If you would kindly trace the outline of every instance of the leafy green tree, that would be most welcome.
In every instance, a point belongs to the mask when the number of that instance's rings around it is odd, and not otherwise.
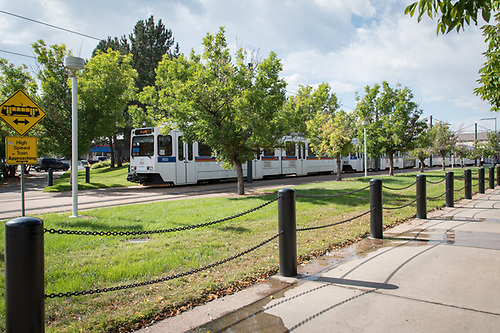
[[[289,123],[289,127],[294,131],[308,136],[307,122],[321,114],[325,115],[334,114],[339,107],[338,97],[332,92],[330,86],[326,83],[322,83],[315,89],[310,86],[300,86],[297,95],[288,98],[284,111],[288,113],[286,118]]]
[[[500,8],[500,1],[496,0],[422,0],[411,4],[405,9],[405,13],[412,16],[418,11],[418,22],[426,14],[431,18],[437,17],[437,33],[448,33],[454,29],[458,32],[473,21],[477,26],[478,18],[482,17],[484,21],[489,22],[493,13],[496,23],[493,25],[487,24],[482,27],[483,35],[488,46],[487,50],[483,53],[486,59],[479,71],[481,77],[477,80],[480,85],[473,92],[484,100],[490,103],[492,111],[500,111],[500,93],[498,88],[500,84],[500,46],[500,13],[497,13]]]
[[[356,114],[361,121],[368,121],[367,130],[367,147],[370,156],[378,158],[386,154],[390,159],[390,169],[389,174],[393,176],[394,170],[394,154],[398,151],[402,153],[409,151],[415,147],[417,137],[427,126],[425,122],[419,119],[422,112],[418,107],[417,103],[413,101],[413,94],[409,88],[400,86],[399,83],[396,88],[391,88],[388,83],[384,81],[381,86],[377,84],[372,87],[366,86],[363,98],[358,95],[355,97],[358,102],[356,109]],[[362,128],[360,127],[358,137],[362,136]]]
[[[425,164],[425,160],[431,156],[432,152],[432,144],[431,135],[427,129],[418,134],[416,139],[416,143],[415,147],[410,152],[410,156],[418,159],[420,164],[420,171],[424,173]]]
[[[432,140],[433,153],[442,156],[442,170],[445,171],[445,157],[450,154],[454,149],[456,145],[457,140],[457,136],[450,128],[450,124],[439,122],[430,129]]]
[[[455,154],[457,155],[460,160],[461,169],[462,168],[464,167],[464,159],[468,157],[470,154],[471,147],[467,146],[468,145],[457,143],[454,149]]]
[[[203,42],[205,51],[201,57],[192,52],[188,59],[182,55],[176,58],[164,57],[157,70],[157,81],[159,100],[159,105],[163,111],[163,116],[184,133],[187,139],[202,141],[214,149],[218,160],[236,169],[238,182],[238,194],[244,194],[243,164],[247,158],[252,158],[264,147],[276,147],[287,130],[284,126],[282,109],[285,101],[285,82],[279,75],[282,69],[281,63],[274,52],[254,66],[248,66],[245,50],[237,51],[234,64],[226,41],[224,28],[220,28],[216,35],[207,34]]]
[[[488,139],[484,146],[483,152],[483,156],[493,160],[496,155],[500,152],[500,146],[498,140],[498,139],[495,133],[488,133],[487,135],[487,139]]]
[[[153,15],[147,20],[139,20],[135,26],[133,32],[129,37],[131,44],[131,52],[133,55],[133,61],[132,66],[137,70],[138,74],[136,81],[137,88],[141,91],[147,86],[154,86],[155,82],[155,70],[165,54],[171,59],[179,55],[179,46],[175,42],[173,36],[172,31],[164,26],[161,19],[155,24]]]
[[[471,21],[477,24],[478,18],[482,17],[488,23],[492,14],[499,9],[500,1],[496,0],[421,0],[408,5],[405,10],[405,14],[413,15],[418,11],[418,21],[420,22],[425,13],[431,18],[437,17],[438,22],[437,29],[437,33],[447,33],[455,29],[458,31],[465,28],[465,25],[469,25]]]
[[[93,58],[98,51],[106,52],[110,49],[114,51],[119,51],[123,55],[128,55],[131,51],[130,45],[126,37],[127,36],[117,37],[112,37],[108,36],[107,40],[101,40],[93,51],[92,56]]]
[[[136,71],[131,67],[132,55],[121,55],[119,51],[115,51],[109,50],[105,53],[98,50],[86,65],[79,80],[79,96],[83,112],[82,117],[85,123],[93,123],[94,127],[85,134],[91,140],[107,136],[111,152],[115,151],[114,146],[116,142],[116,135],[125,125],[125,121],[124,112],[128,103],[134,98],[135,93],[134,80],[137,75]],[[111,167],[115,167],[115,154],[111,154]]]
[[[349,114],[342,110],[338,110],[335,114],[317,112],[315,117],[307,121],[309,143],[316,152],[321,155],[332,156],[336,156],[337,166],[337,180],[341,181],[342,164],[341,157],[347,155],[353,150],[352,139],[354,134],[354,130],[351,124],[354,122],[353,115]]]
[[[37,77],[40,82],[39,104],[47,114],[41,122],[43,128],[40,134],[39,141],[39,150],[44,152],[62,156],[71,156],[72,151],[71,146],[71,112],[72,108],[71,95],[71,88],[68,81],[71,73],[64,65],[64,59],[71,54],[64,45],[53,45],[48,47],[43,40],[39,40],[32,45],[34,51],[37,56]],[[79,146],[79,152],[83,153],[85,144]],[[80,135],[83,123],[79,124],[79,137]]]

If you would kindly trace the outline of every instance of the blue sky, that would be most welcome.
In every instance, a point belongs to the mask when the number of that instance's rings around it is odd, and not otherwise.
[[[496,113],[489,112],[489,105],[474,95],[472,91],[477,86],[478,70],[484,61],[482,54],[486,47],[479,27],[471,26],[464,32],[436,36],[436,23],[427,18],[417,24],[416,19],[404,15],[404,8],[413,0],[160,0],[83,1],[65,0],[0,0],[0,10],[27,17],[99,38],[129,35],[137,21],[153,15],[156,20],[160,19],[171,30],[183,53],[188,54],[192,48],[199,54],[202,50],[202,39],[208,33],[215,34],[220,26],[225,26],[227,40],[234,48],[241,47],[256,51],[262,59],[272,51],[276,52],[284,66],[282,75],[287,81],[289,94],[295,94],[300,85],[316,85],[327,81],[340,99],[344,110],[352,110],[356,105],[356,92],[362,94],[365,86],[387,81],[393,86],[400,83],[413,91],[415,100],[424,111],[424,116],[451,123],[454,129],[462,128],[466,131],[473,131],[476,121],[480,130],[494,129],[494,120],[480,120],[486,118],[496,118]],[[96,40],[65,32],[0,13],[0,50],[32,55],[31,44],[40,38],[48,44],[64,44],[77,56],[88,58],[97,44]],[[0,52],[0,56],[17,65],[24,63],[34,69],[35,63],[31,58]]]

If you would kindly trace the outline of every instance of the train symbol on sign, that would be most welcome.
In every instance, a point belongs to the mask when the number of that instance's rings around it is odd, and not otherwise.
[[[40,116],[40,112],[38,108],[37,107],[27,106],[8,105],[4,105],[1,110],[1,113],[5,116],[18,116],[35,117],[35,118]]]

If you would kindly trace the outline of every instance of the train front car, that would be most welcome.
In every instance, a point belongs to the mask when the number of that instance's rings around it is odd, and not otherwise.
[[[175,157],[172,157],[172,140],[170,135],[162,136],[158,128],[141,128],[132,130],[131,141],[131,159],[129,172],[127,180],[133,182],[138,182],[144,185],[164,184],[170,181],[163,178],[158,167],[158,164],[173,158],[175,161]]]

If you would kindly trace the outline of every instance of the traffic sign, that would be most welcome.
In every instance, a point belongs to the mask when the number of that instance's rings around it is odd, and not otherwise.
[[[46,113],[26,94],[21,90],[18,91],[8,98],[5,102],[0,105],[0,118],[16,132],[22,136],[28,132],[31,128],[45,117]]]
[[[5,141],[6,153],[7,164],[17,165],[26,164],[37,164],[38,160],[37,141],[37,137],[6,137]]]

